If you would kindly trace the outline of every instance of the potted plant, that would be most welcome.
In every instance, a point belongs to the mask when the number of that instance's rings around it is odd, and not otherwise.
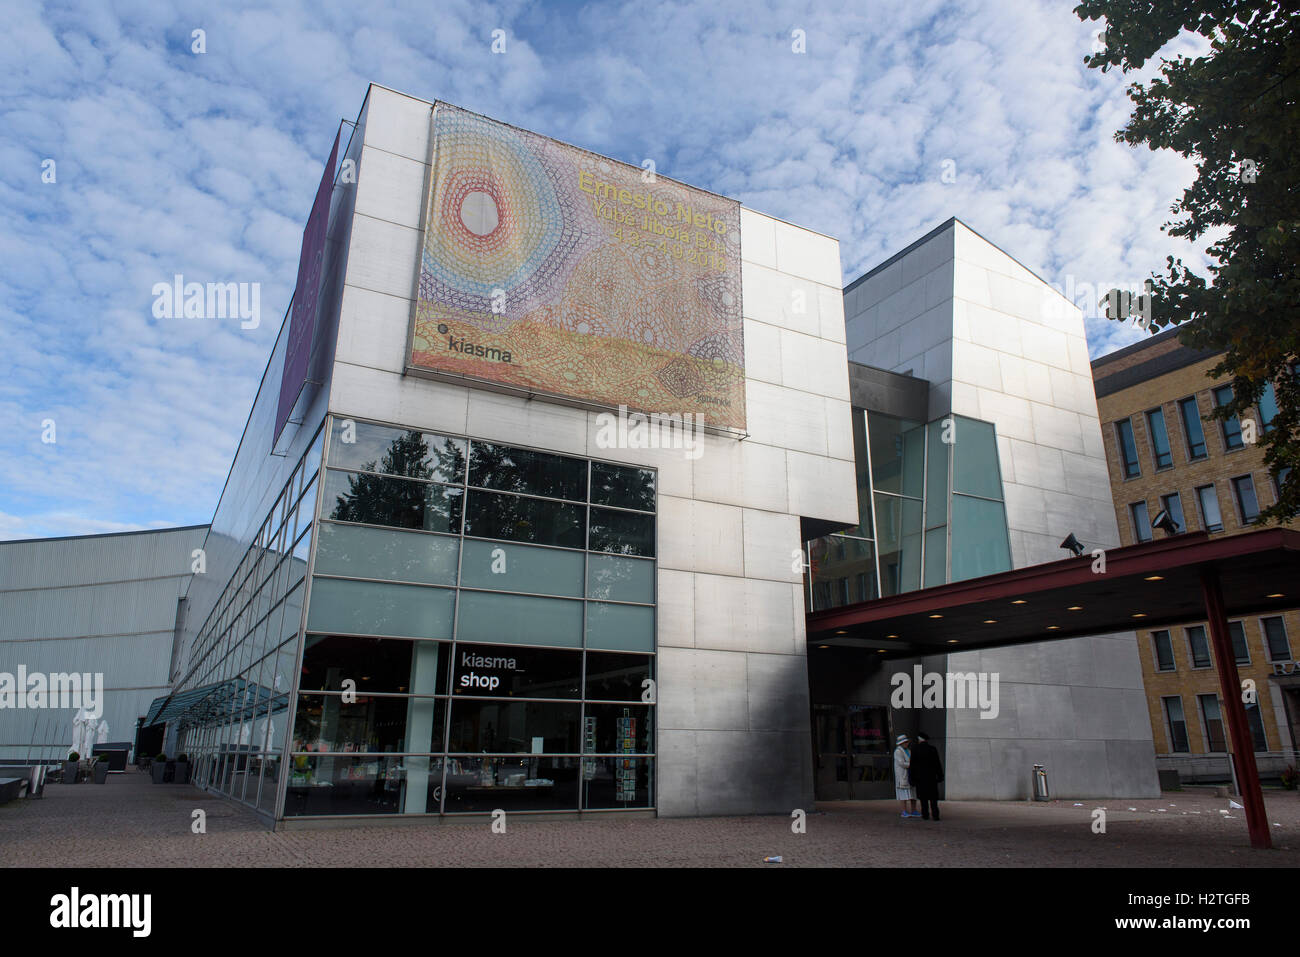
[[[94,758],[92,766],[92,771],[94,783],[99,784],[105,784],[109,771],[109,763],[108,756],[101,754]]]
[[[1281,773],[1281,781],[1282,787],[1288,790],[1296,790],[1300,781],[1300,772],[1295,764],[1287,766]]]
[[[174,783],[187,783],[188,777],[188,757],[186,753],[180,753],[177,757],[175,763]]]
[[[77,780],[80,755],[76,750],[70,752],[68,759],[63,762],[63,782],[68,784],[75,783]]]
[[[151,766],[152,777],[153,783],[158,784],[163,783],[166,770],[166,754],[161,752],[155,756]]]

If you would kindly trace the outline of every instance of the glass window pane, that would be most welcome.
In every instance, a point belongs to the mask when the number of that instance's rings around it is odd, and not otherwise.
[[[638,808],[649,808],[653,802],[653,758],[583,758],[583,809]]]
[[[578,702],[570,703],[517,700],[499,701],[456,697],[452,702],[449,747],[451,752],[526,754],[557,753],[575,753],[578,748],[578,731],[581,707]]]
[[[1190,458],[1194,460],[1206,457],[1207,452],[1199,409],[1194,396],[1179,401],[1179,408],[1188,445],[1188,453]]]
[[[1175,752],[1184,753],[1190,750],[1181,699],[1176,697],[1163,698],[1168,729],[1170,737],[1171,750]]]
[[[650,511],[655,511],[655,471],[626,467],[593,461],[591,499],[593,503]]]
[[[1262,624],[1270,661],[1290,661],[1292,657],[1289,642],[1282,617],[1270,617],[1263,620]]]
[[[1152,633],[1153,642],[1155,650],[1156,666],[1156,671],[1175,671],[1175,663],[1170,635],[1166,629]]]
[[[1254,524],[1259,518],[1259,508],[1252,477],[1248,475],[1232,479],[1234,491],[1236,497],[1243,524]]]
[[[641,701],[643,693],[648,689],[642,685],[648,679],[653,679],[653,657],[649,655],[625,654],[602,652],[588,652],[586,660],[586,698],[623,701]]]
[[[1214,485],[1200,487],[1196,490],[1201,509],[1204,526],[1207,532],[1223,531],[1222,521],[1216,492]]]
[[[866,435],[866,411],[856,408],[852,408],[852,419],[854,442],[854,452],[859,511],[859,531],[853,533],[868,538],[874,538],[872,514],[872,493]]]
[[[587,502],[587,462],[580,459],[474,441],[470,453],[469,481],[472,486]]]
[[[1172,455],[1162,409],[1154,409],[1146,413],[1149,437],[1151,442],[1154,461],[1157,469],[1172,467]]]
[[[619,650],[654,651],[654,609],[646,606],[608,604],[601,602],[588,602],[587,607],[586,647]]]
[[[1273,382],[1268,382],[1265,386],[1258,404],[1261,421],[1261,431],[1266,433],[1272,429],[1274,420],[1278,413],[1278,408],[1276,400],[1275,388]]]
[[[1136,542],[1149,542],[1153,538],[1147,506],[1145,502],[1131,503],[1129,507],[1133,531]]]
[[[652,723],[649,706],[636,706],[617,704],[587,703],[585,710],[583,753],[616,754],[649,753],[653,751]]]
[[[1167,512],[1177,525],[1180,531],[1188,529],[1181,504],[1181,498],[1179,493],[1172,493],[1161,497],[1162,508]]]
[[[1213,694],[1198,695],[1206,737],[1206,751],[1211,752],[1226,752],[1226,737],[1217,696]]]
[[[958,416],[954,416],[955,427],[953,449],[954,460],[953,477],[953,492],[961,492],[999,500],[1003,498],[995,431],[993,424]]]
[[[1246,713],[1247,723],[1252,736],[1254,751],[1259,752],[1268,751],[1266,734],[1262,719],[1262,713],[1257,703],[1244,705],[1244,709]]]
[[[925,587],[946,583],[947,567],[947,528],[943,526],[925,532]]]
[[[592,554],[587,558],[587,597],[617,601],[653,603],[655,599],[654,590],[655,567],[653,562],[643,559],[618,557]]]
[[[946,524],[947,520],[948,476],[949,443],[944,441],[945,429],[943,420],[929,424],[927,431],[928,438],[925,516],[926,528],[932,528]],[[953,432],[949,439],[955,438],[955,422]],[[1000,484],[997,497],[1001,497]]]
[[[293,755],[287,768],[288,778],[284,813],[286,817],[402,813],[404,805],[409,799],[407,790],[409,769],[412,764],[422,764],[422,760],[394,755],[355,755],[339,756]],[[437,779],[441,779],[441,759],[433,759]],[[435,776],[434,772],[427,771],[420,775],[422,783]]]
[[[345,700],[343,695],[301,694],[295,714],[293,750],[313,752],[441,752],[443,748],[443,725],[446,709],[446,699],[432,698],[384,697],[357,695],[354,701]],[[408,725],[412,739],[407,740]]]
[[[876,524],[879,537],[877,545],[880,574],[880,588],[882,596],[890,596],[918,588],[920,583],[920,567],[922,503],[916,500],[878,494],[875,497]]]
[[[1231,621],[1228,626],[1236,662],[1238,664],[1250,664],[1250,658],[1248,646],[1243,624],[1241,621]]]
[[[507,591],[582,597],[583,591],[584,556],[579,552],[519,545],[465,540],[460,582],[463,586]]]
[[[952,527],[951,580],[955,582],[1009,570],[1011,566],[1004,504],[1000,502],[992,502],[954,494],[952,502]]]
[[[303,690],[344,690],[342,680],[353,679],[357,693],[367,692],[445,694],[451,644],[374,638],[309,634],[305,641],[300,686]]]
[[[851,602],[870,600],[879,597],[877,585],[875,556],[873,543],[862,539],[845,538],[838,536],[828,536],[808,543],[809,576],[812,584],[812,610],[822,610]],[[854,583],[855,589],[832,587],[832,582],[842,581]]]
[[[403,636],[446,639],[451,637],[454,592],[448,589],[433,587],[318,578],[313,580],[307,627],[309,631]]]
[[[399,581],[454,585],[456,581],[459,542],[456,538],[422,533],[333,524],[325,521],[319,529],[315,569],[317,573],[364,578],[387,579]]]
[[[612,552],[629,555],[652,557],[655,553],[655,525],[653,516],[624,512],[618,512],[593,507],[590,511],[590,550],[595,551]]]
[[[1205,627],[1197,625],[1186,628],[1192,664],[1193,668],[1208,668],[1211,664],[1211,657]]]
[[[924,428],[921,424],[878,413],[868,413],[868,429],[871,461],[872,483],[875,491],[891,492],[919,498],[923,495]]]
[[[577,647],[581,646],[583,602],[579,601],[466,591],[461,593],[458,632],[458,640],[471,642],[550,645]]]
[[[576,810],[579,794],[579,758],[545,757],[507,758],[449,758],[446,783],[447,795],[445,808],[447,813],[489,813],[498,809],[507,811],[550,810]]]
[[[368,474],[342,472],[331,469],[326,472],[322,517],[335,520],[441,532],[460,533],[461,511],[464,492],[460,488]]]
[[[1237,416],[1233,415],[1221,421],[1220,424],[1226,448],[1230,450],[1243,447],[1243,442],[1240,424]],[[1221,407],[1227,405],[1232,402],[1234,398],[1232,386],[1223,386],[1212,390],[1216,406]]]
[[[582,652],[457,643],[452,686],[455,695],[506,697],[558,698],[580,698]]]
[[[1116,422],[1117,443],[1123,473],[1125,478],[1132,478],[1140,475],[1140,466],[1137,456],[1136,445],[1130,420],[1126,419]]]
[[[465,440],[456,438],[335,418],[332,424],[329,465],[384,474],[462,484],[464,479]]]
[[[474,490],[470,496],[465,525],[465,534],[478,537],[579,548],[584,548],[584,506]]]

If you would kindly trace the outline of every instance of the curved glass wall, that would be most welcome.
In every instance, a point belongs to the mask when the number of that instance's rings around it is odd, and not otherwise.
[[[656,472],[491,443],[333,418],[322,480],[320,520],[292,731],[283,813],[287,816],[486,813],[495,810],[562,811],[653,807],[655,635]]]

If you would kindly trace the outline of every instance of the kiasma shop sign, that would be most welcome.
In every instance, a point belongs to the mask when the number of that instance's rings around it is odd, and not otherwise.
[[[669,414],[696,413],[710,426],[743,430],[746,425],[741,301],[739,203],[439,102],[432,111],[429,179],[423,215],[423,237],[409,333],[407,372],[468,377],[523,393],[575,400],[587,405]]]

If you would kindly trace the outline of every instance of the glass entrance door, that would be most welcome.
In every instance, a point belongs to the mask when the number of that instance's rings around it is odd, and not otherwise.
[[[813,705],[815,796],[817,800],[860,800],[888,798],[893,796],[891,731],[888,706],[867,704],[841,704],[837,705]]]

